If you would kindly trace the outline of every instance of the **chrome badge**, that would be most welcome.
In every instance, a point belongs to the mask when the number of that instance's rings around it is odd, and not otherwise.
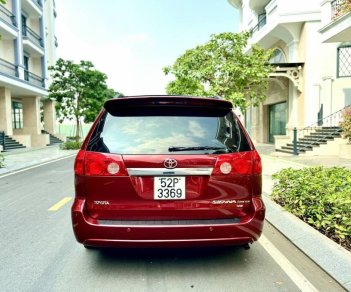
[[[168,158],[166,159],[165,159],[164,163],[164,167],[168,169],[172,169],[176,167],[177,167],[177,160],[176,160],[172,158]]]

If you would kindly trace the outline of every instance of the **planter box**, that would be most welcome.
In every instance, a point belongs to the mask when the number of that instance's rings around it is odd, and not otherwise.
[[[351,159],[351,144],[343,144],[339,145],[339,157],[342,158]]]

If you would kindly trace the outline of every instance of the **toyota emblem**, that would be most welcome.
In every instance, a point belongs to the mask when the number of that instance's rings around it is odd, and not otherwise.
[[[169,169],[173,169],[173,168],[177,167],[177,160],[176,160],[172,158],[167,158],[166,160],[165,158],[164,164],[165,168]]]

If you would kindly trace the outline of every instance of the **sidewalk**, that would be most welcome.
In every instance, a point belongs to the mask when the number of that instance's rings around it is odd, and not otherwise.
[[[351,160],[341,159],[334,157],[306,157],[300,156],[296,157],[282,153],[275,153],[274,146],[265,144],[258,144],[256,147],[261,156],[263,164],[263,194],[265,203],[267,208],[266,217],[267,220],[301,250],[329,274],[347,290],[351,291],[351,253],[346,250],[291,214],[269,199],[273,185],[271,175],[281,169],[290,167],[295,168],[300,168],[313,165],[336,166],[342,166],[351,168]],[[51,147],[27,149],[8,152],[4,152],[6,168],[0,168],[0,177],[6,174],[25,168],[57,159],[75,155],[77,150],[60,150],[58,146],[51,146]]]
[[[272,174],[284,168],[290,167],[297,169],[305,167],[321,165],[329,167],[334,166],[339,166],[351,168],[351,160],[343,159],[333,156],[324,157],[320,156],[313,157],[295,156],[287,154],[275,152],[273,145],[259,144],[255,146],[261,156],[263,167],[263,195],[266,206],[266,220],[269,222],[283,234],[302,251],[330,275],[347,290],[351,292],[351,253],[349,252],[296,217],[271,200],[270,196],[273,186]]]
[[[39,164],[62,158],[77,154],[77,150],[63,150],[59,149],[59,146],[49,146],[51,147],[37,148],[28,148],[10,151],[8,152],[2,152],[5,158],[5,167],[0,169],[0,176],[25,168],[33,166]]]

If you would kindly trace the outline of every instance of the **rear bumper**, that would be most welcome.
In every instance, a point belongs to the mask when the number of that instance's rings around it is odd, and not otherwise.
[[[72,221],[74,233],[78,242],[88,246],[105,247],[180,247],[203,246],[240,245],[256,241],[261,236],[265,213],[265,207],[261,198],[253,198],[253,211],[250,217],[239,223],[229,224],[205,224],[183,225],[134,225],[130,224],[120,225],[99,224],[97,220],[91,218],[87,213],[85,207],[85,199],[76,198],[72,207]]]

